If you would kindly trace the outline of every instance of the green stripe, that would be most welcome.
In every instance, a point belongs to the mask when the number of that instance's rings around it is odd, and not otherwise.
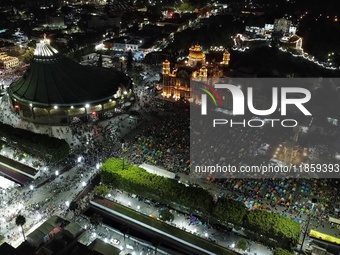
[[[217,104],[216,100],[210,91],[206,90],[208,89],[201,88],[201,90],[202,90],[208,94],[212,99],[214,102],[215,106],[217,106]]]

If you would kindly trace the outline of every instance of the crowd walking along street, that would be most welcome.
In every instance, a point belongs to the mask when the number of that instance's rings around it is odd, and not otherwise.
[[[44,133],[67,140],[72,145],[71,149],[76,156],[73,160],[76,166],[64,173],[59,174],[60,166],[42,165],[40,171],[40,179],[54,177],[51,181],[39,187],[35,187],[37,180],[18,189],[14,188],[4,191],[2,203],[8,205],[3,210],[4,221],[1,225],[1,232],[9,243],[16,247],[23,241],[19,227],[15,225],[14,220],[17,214],[23,214],[26,218],[25,230],[27,235],[40,225],[43,220],[53,215],[60,215],[67,218],[72,214],[67,211],[69,205],[91,181],[91,179],[99,172],[99,166],[106,158],[114,156],[118,157],[122,156],[121,146],[122,138],[126,139],[125,145],[127,150],[124,155],[128,161],[138,164],[145,162],[154,163],[148,156],[144,158],[138,157],[134,147],[135,136],[139,136],[137,140],[140,144],[150,143],[145,140],[153,138],[145,136],[148,132],[157,131],[156,126],[149,129],[150,124],[156,122],[153,112],[157,112],[160,107],[168,106],[175,109],[171,102],[160,102],[155,96],[152,90],[146,89],[142,86],[136,88],[136,101],[129,110],[117,116],[98,123],[81,124],[77,123],[69,127],[63,126],[51,127],[26,123],[10,112],[6,96],[2,98],[2,111],[1,118],[4,123],[18,127],[32,130],[38,133]],[[243,236],[231,233],[226,237],[206,224],[189,224],[188,217],[178,212],[173,223],[181,229],[185,229],[193,234],[200,235],[209,240],[223,246],[235,248],[235,243]],[[162,150],[168,156],[159,158],[164,167],[175,165],[168,170],[182,169],[181,179],[186,182],[192,182],[189,175],[184,173],[188,170],[178,167],[185,164],[178,151],[173,151],[176,140],[172,140],[170,132],[168,141],[163,142],[164,146]],[[159,211],[154,207],[141,202],[139,203],[125,194],[116,193],[115,197],[116,201],[124,205],[154,217],[158,217]],[[262,245],[249,241],[249,250],[263,254],[271,254],[270,250]],[[1,149],[1,155],[12,157],[14,148],[7,146]],[[171,121],[165,124],[170,125],[170,131],[176,133],[185,131],[185,123],[181,130],[172,130],[171,125],[177,128],[170,115]],[[36,159],[29,157],[23,163],[31,166]],[[202,185],[215,186],[215,184],[202,181]],[[161,136],[167,133],[166,129],[159,131]],[[23,197],[17,196],[24,193]],[[134,112],[140,113],[136,116]],[[141,132],[145,134],[140,137]],[[163,113],[169,116],[168,112]],[[185,136],[184,132],[181,137]]]

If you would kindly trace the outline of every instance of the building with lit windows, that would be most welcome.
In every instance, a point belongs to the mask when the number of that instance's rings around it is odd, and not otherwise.
[[[283,47],[302,51],[302,37],[300,37],[296,35],[292,35],[287,37],[285,36],[280,39],[280,43]]]
[[[194,45],[196,46],[192,46],[189,50],[188,61],[188,65],[192,67],[196,67],[198,65],[202,66],[205,65],[206,61],[206,57],[204,53],[202,51],[200,46],[198,45]]]
[[[208,63],[206,60],[206,55],[201,49],[200,45],[195,45],[190,48],[187,60],[177,63],[174,68],[171,68],[169,60],[164,60],[162,69],[163,77],[163,88],[162,97],[177,100],[179,99],[192,100],[190,85],[190,80],[201,82],[206,82],[210,78],[219,78],[223,76],[223,67],[228,66],[230,59],[230,54],[227,50],[223,53],[223,57],[221,62],[214,62]]]
[[[13,57],[9,56],[5,53],[4,52],[0,52],[0,67],[7,69],[15,67],[19,65],[19,59],[17,57]]]
[[[92,119],[104,117],[108,112],[112,113],[129,105],[128,101],[133,100],[132,93],[132,83],[130,78],[125,74],[119,71],[90,66],[83,66],[62,55],[54,48],[50,45],[49,40],[45,39],[37,44],[33,59],[29,67],[21,78],[12,83],[8,89],[8,99],[13,111],[20,115],[21,118],[30,122],[53,125],[65,125],[79,119],[84,121],[88,121]]]
[[[127,37],[122,37],[120,38],[116,38],[107,40],[103,42],[105,48],[107,49],[111,49],[115,51],[122,51],[126,52],[130,51],[134,52],[139,51],[139,47],[141,46],[143,41],[140,39],[131,38]]]
[[[275,32],[277,32],[288,33],[290,29],[290,28],[292,25],[292,21],[282,18],[280,19],[276,19],[274,20],[274,24],[273,28]]]

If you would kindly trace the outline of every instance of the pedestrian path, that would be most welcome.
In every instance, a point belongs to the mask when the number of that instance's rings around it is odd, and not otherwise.
[[[198,218],[194,223],[190,223],[191,219],[188,215],[178,212],[174,210],[169,211],[174,214],[174,219],[171,224],[194,235],[199,236],[214,243],[218,244],[229,249],[234,250],[242,254],[254,255],[255,253],[263,255],[273,255],[272,250],[267,247],[263,245],[246,239],[244,233],[239,230],[233,229],[233,231],[229,233],[223,233],[211,227],[208,222],[201,222]],[[124,192],[112,190],[109,196],[109,199],[113,200],[113,201],[142,213],[150,217],[155,218],[159,218],[160,211],[162,210],[162,207],[156,206],[151,202],[147,200],[139,200],[138,198],[134,198],[128,194]],[[239,240],[243,239],[247,240],[248,243],[248,247],[247,251],[243,252],[235,248]]]

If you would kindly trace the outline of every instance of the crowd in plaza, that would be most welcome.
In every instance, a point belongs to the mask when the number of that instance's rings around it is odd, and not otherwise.
[[[22,213],[27,217],[38,216],[46,219],[57,211],[66,211],[65,201],[57,201],[51,205],[50,200],[60,193],[69,191],[79,184],[85,174],[87,178],[99,169],[82,168],[83,164],[93,167],[111,157],[124,158],[132,164],[139,165],[146,163],[163,167],[167,170],[176,173],[190,173],[190,167],[193,163],[202,165],[227,164],[238,166],[243,164],[250,165],[259,165],[269,160],[271,151],[262,151],[263,144],[269,144],[273,147],[276,143],[286,141],[292,134],[284,132],[272,134],[265,128],[250,129],[246,128],[225,128],[222,136],[211,136],[212,140],[206,141],[208,129],[204,129],[193,135],[190,142],[190,130],[201,123],[191,122],[188,110],[177,102],[160,102],[154,99],[154,91],[139,88],[135,91],[136,97],[135,106],[144,113],[134,120],[129,118],[130,113],[127,108],[119,115],[113,112],[113,118],[106,120],[105,124],[94,121],[89,121],[84,124],[82,120],[75,121],[68,127],[56,128],[53,135],[51,128],[28,125],[21,127],[29,130],[34,128],[47,129],[42,132],[59,137],[71,137],[72,154],[69,159],[79,165],[79,170],[74,177],[68,177],[62,182],[46,184],[46,192],[50,192],[47,199],[38,203],[27,205]],[[335,204],[340,203],[336,187],[338,183],[328,180],[252,178],[259,176],[249,175],[250,178],[228,178],[219,180],[210,177],[209,182],[213,182],[222,190],[220,195],[240,201],[250,210],[255,209],[269,210],[291,218],[301,223],[307,218],[303,216],[311,214],[313,218],[312,227],[323,226],[328,215],[334,215]],[[29,200],[34,192],[28,192],[22,195],[20,189],[7,190],[7,202],[13,204]],[[138,127],[131,139],[122,141],[123,129],[128,129],[132,126],[138,126],[136,122],[141,123],[147,123],[146,127]],[[0,112],[0,120],[18,125],[17,120],[8,110]],[[310,158],[314,160],[327,153],[325,146],[315,146],[311,153]],[[194,142],[199,148],[200,153],[190,160],[190,146]],[[15,218],[16,214],[8,210],[3,210],[2,217],[10,222]],[[9,240],[16,240],[21,236],[21,231],[12,231]],[[312,197],[316,197],[318,202],[315,208],[311,201]],[[8,222],[0,223],[2,228],[10,226]],[[31,222],[28,229],[38,221]],[[77,194],[72,193],[71,201]],[[76,160],[81,154],[81,161]]]
[[[132,120],[127,120],[125,124],[123,123],[127,116],[122,115],[115,117],[117,121],[108,120],[105,125],[101,125],[97,122],[90,122],[86,123],[76,122],[65,129],[61,128],[55,131],[57,135],[64,136],[65,131],[73,137],[74,145],[78,144],[79,146],[73,146],[73,155],[83,155],[81,163],[93,166],[109,157],[123,157],[131,163],[138,165],[146,162],[154,165],[161,166],[170,171],[177,173],[190,172],[189,148],[189,115],[187,111],[178,108],[177,103],[166,103],[164,114],[156,118],[144,128],[137,131],[131,140],[124,141],[124,147],[122,145],[120,130],[132,125]],[[320,200],[312,216],[320,219],[319,224],[323,224],[320,220],[326,216],[328,203],[333,203],[337,201],[333,188],[325,189],[326,181],[315,182],[311,179],[303,182],[297,179],[256,179],[238,178],[215,181],[212,177],[211,182],[215,182],[226,192],[221,192],[221,195],[243,202],[247,208],[269,210],[273,211],[302,222],[303,215],[309,214],[312,207],[310,196],[317,196]],[[260,129],[253,131],[245,129],[241,130],[229,129],[224,138],[228,140],[224,143],[217,143],[223,146],[210,151],[203,151],[205,156],[199,159],[209,165],[209,153],[220,153],[221,164],[225,162],[230,162],[235,165],[240,164],[241,160],[250,164],[259,164],[265,159],[262,154],[255,157],[264,141],[272,144],[273,140],[264,140],[266,130]],[[142,105],[148,103],[148,110],[151,114],[159,109],[159,103],[142,98],[138,103]],[[48,216],[58,208],[44,208],[43,203],[38,212]],[[68,188],[72,187],[77,181],[67,180]],[[61,186],[56,188],[60,192],[67,188]],[[194,142],[201,142],[200,135]],[[64,203],[61,203],[59,209],[63,209]],[[285,136],[281,134],[281,141]],[[53,190],[57,187],[48,187]]]
[[[126,154],[129,161],[134,164],[139,165],[146,162],[155,165],[161,166],[169,171],[176,172],[185,172],[189,173],[189,147],[188,124],[187,116],[175,114],[171,114],[166,116],[161,117],[154,123],[140,134],[135,136],[129,147],[126,150]]]
[[[92,176],[97,169],[91,169],[80,167],[74,176],[67,175],[65,178],[62,176],[55,176],[55,172],[51,174],[57,179],[61,179],[56,182],[49,182],[42,187],[34,187],[31,183],[29,191],[25,191],[27,187],[19,187],[8,189],[4,192],[2,203],[5,204],[8,209],[3,209],[1,215],[4,222],[0,222],[0,227],[3,229],[12,230],[7,237],[10,243],[15,241],[22,236],[21,230],[17,231],[14,220],[19,214],[23,215],[27,220],[31,220],[24,226],[24,230],[28,230],[43,219],[47,219],[56,214],[65,215],[69,206],[66,202],[64,196],[66,196],[69,202],[75,199],[78,195],[77,191],[73,190],[79,190],[79,186],[84,186],[81,180],[85,178],[89,179],[91,174]],[[40,200],[32,196],[38,191],[41,195],[41,200]]]

